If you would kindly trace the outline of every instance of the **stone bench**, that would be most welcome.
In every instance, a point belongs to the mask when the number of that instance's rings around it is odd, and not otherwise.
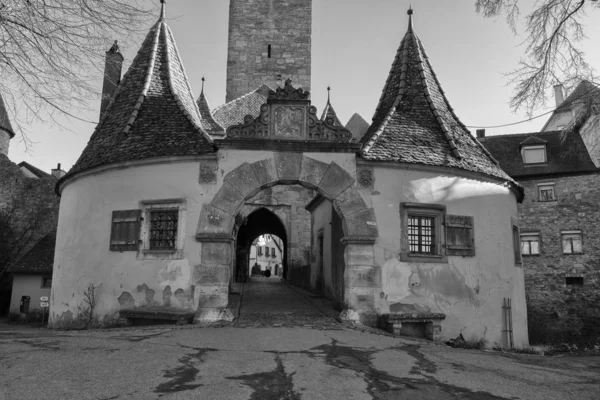
[[[442,330],[441,321],[445,319],[445,314],[439,313],[391,313],[389,314],[383,314],[381,318],[382,324],[385,330],[396,335],[415,337],[423,337],[433,341],[437,341],[441,339],[440,335]]]
[[[187,324],[192,322],[195,314],[187,310],[177,310],[175,309],[169,310],[158,308],[159,309],[149,308],[140,308],[136,309],[124,309],[120,310],[119,315],[120,319],[124,319],[127,325],[134,325],[134,321],[156,321],[157,323],[164,322],[173,322],[179,324]]]

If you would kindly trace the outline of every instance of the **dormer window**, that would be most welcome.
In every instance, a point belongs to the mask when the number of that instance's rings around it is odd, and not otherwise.
[[[521,149],[524,164],[541,164],[546,162],[546,145],[536,145],[534,146],[523,146],[522,151]]]

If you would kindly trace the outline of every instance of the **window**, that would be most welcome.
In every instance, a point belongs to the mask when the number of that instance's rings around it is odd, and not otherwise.
[[[271,53],[272,47],[270,43],[268,46],[268,58],[271,58]]]
[[[265,257],[269,257],[269,249],[266,245],[265,248]]]
[[[176,243],[178,228],[178,209],[171,210],[154,210],[150,211],[150,227],[149,250],[174,250],[176,247]]]
[[[526,233],[521,233],[521,255],[540,255],[540,237],[539,233],[533,232],[535,233]]]
[[[541,202],[545,202],[556,201],[555,192],[555,186],[554,182],[545,182],[547,183],[542,183],[538,184],[538,188],[539,200]]]
[[[567,275],[566,280],[566,282],[565,282],[567,286],[578,286],[580,287],[584,285],[584,281],[583,277],[568,277]]]
[[[546,162],[546,149],[545,145],[537,145],[535,146],[524,146],[522,149],[522,155],[524,164],[540,164]]]
[[[563,254],[583,254],[582,247],[582,235],[581,231],[561,231],[561,237]]]
[[[50,276],[45,276],[47,277],[42,277],[42,281],[41,288],[51,288],[52,284],[52,277]]]
[[[275,248],[273,248],[275,247],[271,248],[271,254],[274,259],[276,256]]]
[[[516,264],[520,264],[522,263],[521,254],[520,237],[519,233],[519,229],[515,222],[513,222],[512,227],[513,245],[514,259],[514,263]]]
[[[183,259],[183,247],[185,240],[185,228],[186,204],[184,199],[166,199],[164,200],[147,200],[140,202],[142,218],[140,233],[140,239],[143,243],[141,250],[138,254],[138,258],[147,259]]]
[[[112,212],[112,221],[110,241],[110,251],[137,251],[139,247],[138,243],[140,235],[141,210],[137,209],[135,210],[121,210]]]
[[[262,246],[257,246],[257,254],[260,256],[262,256]]]
[[[473,216],[445,215],[445,206],[436,204],[401,203],[400,207],[402,228],[400,261],[447,263],[447,256],[475,256],[475,248],[473,231],[474,223]]]

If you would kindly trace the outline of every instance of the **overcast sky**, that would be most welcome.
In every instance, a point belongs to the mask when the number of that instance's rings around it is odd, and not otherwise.
[[[514,69],[523,53],[524,29],[519,29],[520,36],[514,36],[503,19],[489,20],[476,14],[473,0],[413,0],[415,31],[422,41],[440,82],[459,118],[475,133],[475,127],[488,127],[521,121],[527,118],[524,112],[513,114],[508,105],[512,90],[504,74]],[[357,112],[370,122],[397,49],[407,29],[408,19],[406,12],[410,4],[409,0],[313,0],[312,71],[312,101],[320,113],[326,101],[327,85],[331,86],[332,103],[342,122],[346,123],[353,113]],[[212,109],[225,101],[225,88],[229,0],[168,0],[167,15],[195,95],[199,96],[202,76],[206,76],[205,93]],[[33,146],[28,152],[16,136],[12,141],[8,157],[15,162],[26,161],[48,172],[59,162],[66,171],[75,163],[93,132],[95,124],[78,121],[61,121],[67,128],[41,123],[27,127]],[[600,52],[592,50],[592,43],[600,43],[600,16],[597,12],[586,19],[586,32],[588,39],[582,44],[589,61],[595,68],[600,69]],[[528,123],[486,130],[488,135],[539,131],[548,117],[542,117]],[[137,45],[121,42],[121,49],[126,59],[124,73],[137,51]],[[82,119],[98,121],[99,98],[94,104],[94,112],[78,114]],[[521,0],[522,12],[527,13],[534,0]],[[551,100],[548,108],[538,110],[535,115],[550,111],[554,104]]]

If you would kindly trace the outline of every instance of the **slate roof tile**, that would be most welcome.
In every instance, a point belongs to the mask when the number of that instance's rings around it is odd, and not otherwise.
[[[369,128],[369,124],[359,113],[355,113],[348,121],[345,127],[352,132],[353,136],[359,141],[360,141]]]
[[[485,174],[507,181],[519,187],[498,165],[496,161],[470,133],[455,114],[448,101],[434,72],[420,40],[414,32],[412,25],[412,17],[409,17],[409,29],[402,40],[394,60],[371,125],[361,141],[364,145],[359,155],[364,159],[376,161],[391,161],[449,167]]]
[[[40,169],[24,161],[23,161],[18,164],[19,167],[23,167],[27,169],[37,177],[39,178],[46,177],[51,177],[52,175],[47,173]]]
[[[591,158],[578,131],[550,131],[544,132],[489,136],[479,139],[482,143],[499,162],[505,171],[515,179],[533,176],[540,176],[554,174],[563,174],[582,173],[598,171]],[[542,165],[524,165],[521,152],[522,144],[541,144],[540,140],[545,141],[547,162]],[[534,137],[538,139],[533,143],[527,140]]]
[[[51,274],[53,270],[54,255],[56,239],[56,232],[52,232],[44,237],[37,243],[20,259],[16,263],[9,267],[7,271],[13,273],[30,273]]]
[[[266,103],[269,93],[272,89],[268,85],[264,84],[262,86],[249,93],[222,105],[213,110],[213,115],[218,124],[226,130],[231,126],[242,124],[244,121],[245,116],[249,115],[255,118],[259,116],[261,106]]]
[[[206,98],[203,91],[202,91],[197,101],[198,108],[200,113],[202,126],[211,136],[222,137],[225,135],[225,131],[223,127],[217,123],[212,114],[210,107]]]
[[[330,99],[328,96],[328,100],[326,105],[322,113],[320,120],[324,122],[328,119],[329,119],[333,122],[332,126],[338,126],[342,127],[344,126],[339,119],[330,101]]]
[[[163,11],[158,22],[151,28],[128,71],[123,78],[108,106],[104,116],[97,126],[86,147],[72,169],[60,181],[64,181],[78,172],[106,164],[165,156],[188,155],[196,155],[214,151],[211,137],[203,130],[200,113],[194,98],[171,31],[164,18],[164,3]]]

